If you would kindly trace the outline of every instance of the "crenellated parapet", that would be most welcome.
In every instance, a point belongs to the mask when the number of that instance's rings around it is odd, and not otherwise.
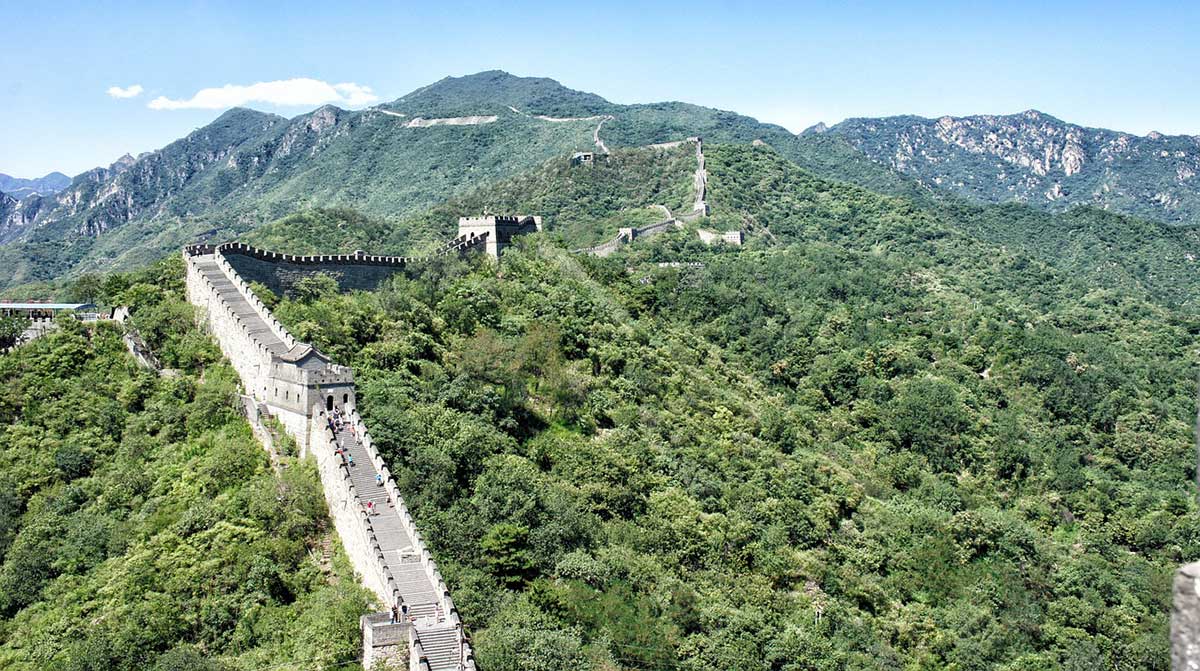
[[[373,255],[360,251],[350,254],[320,255],[294,255],[275,252],[236,242],[215,246],[212,252],[246,283],[255,282],[262,284],[278,295],[292,295],[299,281],[320,274],[332,277],[342,290],[374,290],[407,267],[427,263],[435,257],[462,253],[486,247],[488,239],[486,232],[476,232],[475,235],[457,237],[440,246],[431,255],[420,257]]]
[[[256,404],[264,406],[300,445],[302,455],[316,459],[330,513],[346,551],[364,583],[387,607],[396,607],[396,623],[389,613],[364,619],[365,658],[373,660],[403,651],[413,669],[470,671],[475,669],[471,647],[447,586],[387,466],[356,409],[353,372],[289,333],[251,288],[250,282],[262,280],[245,276],[268,267],[311,274],[321,272],[377,282],[417,261],[487,248],[491,233],[468,232],[439,247],[432,256],[422,258],[358,254],[298,256],[274,253],[239,243],[188,246],[184,251],[187,292]]]
[[[460,217],[458,223],[459,239],[483,238],[483,249],[490,256],[498,259],[504,249],[512,243],[513,238],[519,235],[534,233],[542,230],[542,219],[537,216],[515,216],[486,215],[477,217]]]

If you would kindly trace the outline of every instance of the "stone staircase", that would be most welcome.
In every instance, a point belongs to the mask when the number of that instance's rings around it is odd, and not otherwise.
[[[454,670],[463,668],[460,664],[461,654],[459,630],[453,626],[443,626],[424,629],[417,627],[416,632],[420,645],[421,651],[431,671]]]
[[[383,564],[394,580],[393,586],[399,591],[408,618],[413,624],[415,637],[431,671],[456,670],[462,668],[459,663],[462,655],[459,628],[443,610],[437,587],[421,560],[415,544],[389,494],[387,484],[389,476],[376,468],[375,460],[362,441],[360,435],[351,430],[351,423],[348,419],[334,433],[335,444],[343,451],[342,464],[349,474],[359,506],[371,512],[367,519],[383,554]]]
[[[268,325],[218,264],[213,254],[192,257],[192,262],[205,279],[211,284],[218,295],[230,306],[232,310],[247,326],[247,332],[264,344],[271,354],[282,355],[290,349],[276,334],[272,328]]]
[[[296,441],[320,450],[318,461],[335,523],[363,580],[388,607],[397,604],[403,611],[402,623],[390,626],[406,634],[412,669],[435,671],[476,671],[470,644],[448,590],[384,462],[351,402],[337,405],[339,421],[335,423],[322,404],[312,408],[301,426],[288,424],[286,407],[280,416],[284,428]],[[188,287],[190,301],[208,309],[209,323],[227,355],[251,351],[234,364],[248,390],[265,365],[287,367],[297,358],[292,353],[311,351],[309,346],[296,340],[253,295],[222,254],[222,247],[197,245],[184,250],[189,269]],[[485,246],[489,235],[465,235],[448,242],[443,253],[457,253]],[[325,358],[316,380],[329,381],[324,371],[340,368]],[[337,396],[328,395],[328,403],[333,406]]]

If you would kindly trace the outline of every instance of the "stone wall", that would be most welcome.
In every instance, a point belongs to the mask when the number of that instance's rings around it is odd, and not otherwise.
[[[248,391],[257,396],[266,387],[265,374],[270,364],[270,353],[262,342],[249,333],[243,320],[235,314],[193,264],[187,262],[186,291],[189,301],[200,309],[201,317],[223,352],[239,375]]]
[[[680,226],[679,221],[669,216],[666,220],[640,228],[627,227],[619,228],[617,236],[610,240],[592,247],[572,250],[572,253],[583,253],[601,257],[605,257],[613,253],[623,245],[635,239],[649,237]]]
[[[366,514],[357,503],[348,472],[335,452],[333,437],[326,426],[326,415],[322,409],[315,407],[308,429],[310,436],[310,452],[316,460],[330,514],[348,557],[361,579],[363,585],[376,594],[382,604],[393,604],[395,599],[375,558],[376,554],[365,525]]]
[[[243,243],[228,243],[213,248],[221,262],[228,265],[229,274],[243,279],[245,283],[259,282],[280,296],[293,294],[296,283],[304,278],[323,273],[334,278],[342,291],[363,290],[374,290],[390,278],[412,264],[425,262],[433,257],[462,252],[487,245],[487,234],[476,236],[464,235],[454,238],[437,249],[429,257],[408,257],[366,254],[362,252],[345,255],[290,255],[259,249]]]
[[[1180,567],[1176,574],[1174,584],[1174,596],[1171,623],[1172,666],[1173,671],[1200,671],[1200,561]]]
[[[470,239],[483,238],[486,254],[497,259],[515,236],[542,231],[542,217],[534,216],[505,216],[487,215],[479,217],[460,217],[458,224],[459,239]]]
[[[335,364],[308,345],[295,340],[250,289],[236,266],[258,268],[264,278],[273,275],[264,268],[276,264],[282,267],[279,283],[298,267],[313,273],[328,268],[367,269],[366,277],[382,267],[393,273],[403,269],[410,259],[356,255],[349,257],[289,257],[235,244],[218,246],[196,245],[185,250],[187,294],[243,382],[247,392],[271,412],[300,446],[302,457],[310,453],[316,461],[331,516],[350,561],[364,584],[385,604],[402,603],[401,584],[389,568],[381,541],[396,543],[396,537],[378,536],[344,460],[335,453],[336,439],[327,421],[326,406],[333,405],[346,410],[375,472],[379,473],[387,498],[411,542],[402,546],[419,560],[410,564],[429,589],[417,593],[432,594],[437,606],[426,600],[432,614],[416,619],[419,624],[408,628],[407,657],[427,664],[420,639],[452,634],[467,658],[466,671],[475,671],[469,645],[463,637],[462,625],[446,585],[369,433],[355,410],[353,375],[349,369]],[[438,253],[446,254],[484,247],[490,235],[462,236],[445,245]],[[395,643],[383,640],[370,655],[391,658]],[[386,637],[389,631],[372,626],[371,634]],[[247,412],[259,408],[246,398]],[[444,657],[445,646],[432,648]],[[400,576],[411,582],[412,572]],[[417,626],[427,627],[418,634]]]
[[[360,623],[363,640],[363,652],[362,665],[365,671],[370,671],[377,663],[390,671],[397,671],[409,668],[410,664],[409,652],[410,648],[411,626],[408,622],[391,623],[388,613],[379,613],[361,616]]]
[[[359,290],[370,291],[376,289],[394,275],[404,270],[407,260],[400,257],[359,257],[351,256],[287,257],[294,260],[265,260],[254,254],[247,254],[235,249],[221,250],[237,274],[249,282],[260,282],[279,296],[292,295],[297,281],[322,273],[333,277],[342,291]],[[371,259],[387,259],[377,261]]]

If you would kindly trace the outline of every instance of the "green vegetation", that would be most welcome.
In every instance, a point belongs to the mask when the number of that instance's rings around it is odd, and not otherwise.
[[[246,109],[232,109],[204,127],[125,168],[96,169],[75,187],[70,208],[47,200],[22,204],[28,214],[39,208],[37,224],[0,247],[0,266],[11,271],[0,279],[0,290],[23,285],[22,294],[52,294],[54,288],[37,284],[92,271],[143,266],[200,238],[215,241],[234,239],[258,227],[301,210],[351,208],[392,228],[390,235],[364,239],[389,247],[380,251],[416,253],[448,231],[423,229],[410,220],[430,207],[462,194],[489,195],[480,205],[498,207],[511,201],[496,184],[581,150],[592,150],[595,119],[553,122],[536,119],[535,114],[571,119],[604,114],[616,117],[603,126],[602,136],[612,150],[699,136],[710,142],[747,143],[762,139],[790,159],[832,178],[851,181],[888,193],[917,195],[916,183],[875,164],[842,139],[831,136],[794,136],[785,129],[729,112],[680,103],[618,106],[594,95],[568,89],[549,79],[522,78],[495,71],[439,81],[382,107],[403,117],[376,110],[348,111],[326,107],[290,120]],[[555,195],[530,193],[524,201],[597,219],[616,214],[618,204],[597,200],[574,206]],[[495,114],[497,122],[471,126],[404,127],[408,118]],[[648,175],[645,196],[669,170],[648,172],[623,164],[614,175],[593,177],[596,183]],[[565,229],[565,244],[588,245],[612,236],[582,227]],[[292,244],[285,231],[298,231],[303,222],[294,221],[263,237]],[[625,207],[640,208],[656,199],[631,199]],[[613,157],[620,163],[638,162],[636,153]],[[302,235],[296,244],[325,242]]]
[[[415,254],[452,234],[457,216],[488,211],[543,214],[547,231],[518,241],[498,268],[484,259],[439,258],[374,292],[338,295],[330,277],[314,277],[283,298],[255,287],[295,335],[356,369],[360,405],[473,632],[482,669],[1003,669],[1165,669],[1170,575],[1177,563],[1200,554],[1192,443],[1197,355],[1195,232],[1088,209],[1049,214],[1022,205],[980,206],[934,197],[828,134],[798,137],[737,115],[677,103],[620,107],[540,81],[487,73],[419,90],[389,108],[414,117],[493,112],[496,124],[406,130],[391,114],[326,110],[290,122],[240,110],[161,158],[163,169],[205,147],[237,147],[175,192],[160,218],[136,217],[96,239],[77,231],[99,220],[76,219],[0,253],[15,282],[85,270],[93,258],[133,262],[177,247],[199,230],[221,239],[308,206],[253,233],[255,243],[289,252],[377,251]],[[113,329],[69,328],[0,359],[0,414],[6,421],[0,449],[0,667],[187,668],[207,663],[249,669],[284,660],[349,661],[367,594],[346,579],[327,582],[308,552],[326,532],[313,473],[296,464],[278,481],[233,409],[234,378],[180,299],[176,257],[139,274],[78,278],[71,292],[136,306],[135,324],[178,378],[158,378],[132,368]],[[678,212],[690,206],[693,150],[619,149],[592,168],[570,166],[568,150],[589,148],[592,122],[540,123],[532,115],[615,114],[604,134],[611,147],[705,136],[712,214],[696,225],[749,232],[745,247],[704,247],[691,230],[671,231],[600,260],[563,251],[610,238],[618,226],[652,223],[657,203]],[[139,205],[163,205],[151,191],[136,191]]]
[[[354,209],[343,208],[320,208],[298,212],[258,228],[238,240],[268,250],[300,255],[317,254],[349,254],[359,250],[368,250],[374,254],[400,254],[408,251],[407,235],[408,229],[388,225],[380,220],[369,217]]]
[[[24,332],[29,326],[29,319],[19,316],[5,316],[0,318],[0,353],[18,344]]]
[[[1166,669],[1170,577],[1177,563],[1200,552],[1191,432],[1200,320],[1174,307],[1174,292],[1197,290],[1185,275],[1160,291],[1140,252],[1081,242],[1070,255],[1033,254],[992,241],[982,222],[1003,216],[888,198],[812,176],[766,148],[728,147],[708,151],[714,224],[736,221],[754,233],[746,248],[706,248],[684,231],[668,233],[603,260],[567,255],[544,235],[529,237],[506,255],[501,273],[483,261],[447,262],[370,293],[283,300],[275,314],[358,373],[360,405],[473,629],[480,663],[489,670],[536,668],[831,669]],[[1120,240],[1127,220],[1103,217],[1089,221],[1095,240]],[[1044,222],[1077,231],[1071,218]],[[666,260],[702,266],[659,267]]]
[[[277,478],[237,409],[237,379],[210,340],[192,327],[192,308],[181,300],[182,263],[174,257],[143,272],[109,277],[104,283],[104,300],[133,306],[136,326],[175,375],[161,377],[136,367],[114,325],[87,327],[68,319],[50,334],[0,358],[0,665],[4,669],[196,669],[229,671],[274,668],[289,661],[305,668],[342,668],[359,653],[357,617],[368,609],[371,596],[354,582],[352,569],[340,551],[333,555],[331,573],[323,574],[318,543],[331,535],[316,470],[308,463],[293,463]]]
[[[383,107],[390,110],[428,118],[500,114],[512,114],[511,106],[517,108],[521,113],[562,118],[590,116],[607,113],[618,107],[597,95],[568,89],[550,78],[518,77],[496,69],[460,77],[447,77],[428,86],[423,87]]]
[[[647,206],[660,205],[675,213],[690,211],[693,194],[692,180],[696,165],[694,145],[685,145],[669,149],[636,149],[620,150],[590,166],[572,165],[568,157],[552,159],[534,171],[471,191],[404,222],[404,230],[429,232],[438,241],[454,236],[458,216],[486,213],[538,214],[543,217],[544,229],[567,249],[588,246],[613,238],[620,226],[643,226],[663,221],[667,215],[660,209]]]
[[[403,119],[372,110],[353,112],[324,108],[292,120],[242,109],[231,110],[209,125],[147,157],[138,168],[107,176],[102,183],[119,196],[71,214],[63,208],[21,238],[0,248],[0,266],[12,271],[0,279],[0,287],[44,281],[97,269],[145,265],[200,238],[225,240],[304,208],[334,208],[350,206],[368,215],[393,221],[473,188],[535,168],[552,157],[591,146],[592,121],[552,123],[510,113],[493,124],[405,128]],[[81,195],[86,204],[94,194],[85,190]],[[112,205],[118,199],[130,207]]]

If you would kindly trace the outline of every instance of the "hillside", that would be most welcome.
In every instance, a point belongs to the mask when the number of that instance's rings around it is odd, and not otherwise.
[[[1028,205],[980,206],[954,199],[935,200],[895,198],[867,202],[885,204],[891,226],[882,226],[861,243],[865,249],[896,248],[904,233],[921,223],[964,234],[964,240],[972,240],[980,263],[989,263],[988,255],[1012,256],[1024,264],[1035,260],[1061,270],[1058,280],[1081,292],[1094,287],[1131,293],[1173,309],[1193,310],[1200,294],[1195,265],[1200,257],[1200,231],[1088,208],[1053,214]],[[744,221],[746,225],[785,239],[826,239],[843,233],[841,221],[861,214],[856,203],[827,226],[816,226],[806,213],[822,203],[793,197],[792,192],[828,191],[825,197],[859,202],[862,190],[851,185],[831,183],[791,163],[764,147],[748,151],[733,147],[719,147],[707,152],[711,171],[727,177],[710,181],[710,196],[714,216]],[[728,192],[730,180],[736,178],[737,189]],[[1043,292],[1031,286],[1033,297]]]
[[[531,655],[544,669],[1166,668],[1167,585],[1177,562],[1200,551],[1189,493],[1199,326],[1191,308],[1200,285],[1186,258],[1196,247],[1188,231],[1096,210],[1042,212],[1028,205],[983,206],[881,195],[806,171],[771,146],[705,143],[712,227],[739,227],[749,232],[745,247],[705,247],[686,229],[635,242],[603,260],[564,249],[635,218],[648,204],[685,208],[695,151],[689,146],[617,150],[606,162],[580,167],[553,157],[529,173],[485,184],[396,224],[344,208],[316,208],[280,219],[252,233],[287,251],[344,251],[375,244],[417,247],[453,229],[455,216],[500,207],[546,214],[546,232],[521,240],[497,268],[479,258],[417,268],[375,293],[328,293],[279,300],[273,312],[303,338],[354,367],[360,405],[473,634],[480,666],[491,671],[527,670]],[[19,419],[0,447],[21,485],[0,577],[19,598],[0,633],[0,658],[22,667],[45,654],[68,669],[198,663],[185,639],[234,670],[258,668],[266,659],[349,661],[357,635],[339,626],[355,620],[358,593],[322,583],[298,548],[313,545],[323,522],[305,503],[312,495],[289,498],[284,512],[254,502],[278,494],[231,406],[228,372],[178,302],[178,261],[98,282],[102,302],[136,304],[135,322],[168,364],[183,371],[188,393],[161,378],[144,394],[113,334],[105,330],[84,346],[76,333],[0,357],[0,381],[22,390],[0,409]],[[54,624],[115,607],[105,595],[144,588],[124,581],[153,554],[196,552],[250,509],[243,532],[253,547],[232,557],[216,546],[222,563],[175,561],[164,578],[209,584],[207,570],[240,577],[247,561],[267,555],[279,571],[251,563],[234,604],[205,591],[166,607],[137,645],[126,643],[151,611],[135,610],[88,633]],[[141,499],[109,513],[130,458],[144,459],[146,476],[184,503],[215,493],[211,532],[172,537],[183,521],[142,513]],[[79,477],[73,464],[90,464],[82,489],[95,501],[77,514],[130,521],[115,531],[75,533],[71,507],[58,504]],[[69,517],[48,522],[67,536],[114,538],[101,559],[71,564],[81,542],[54,543],[34,521],[46,509]],[[60,404],[96,409],[116,423],[85,437],[53,421]],[[51,435],[84,455],[54,446],[55,466],[39,465],[25,433]],[[293,536],[276,548],[258,538],[271,515],[288,514]],[[158,450],[126,455],[145,427]],[[189,612],[218,612],[183,634]],[[81,392],[117,398],[107,405],[80,400]],[[79,645],[59,645],[57,636],[81,636]],[[167,505],[146,493],[147,512]]]
[[[36,195],[49,195],[62,190],[71,184],[71,178],[60,172],[52,172],[42,177],[33,179],[19,178],[0,173],[0,192],[19,200]]]
[[[416,273],[379,292],[282,300],[274,314],[357,372],[360,405],[474,632],[480,666],[497,671],[524,669],[531,653],[544,669],[661,668],[732,669],[956,668],[960,669],[1099,668],[1166,669],[1167,586],[1176,563],[1200,551],[1191,490],[1197,323],[1189,311],[1176,311],[1137,256],[1112,255],[1104,242],[1138,220],[1104,216],[1090,223],[1069,254],[1035,255],[990,239],[995,230],[920,202],[881,196],[801,170],[767,147],[715,146],[707,150],[714,220],[743,221],[753,234],[745,248],[703,247],[685,230],[638,242],[603,260],[564,253],[551,229],[510,249],[501,270],[474,261]],[[1073,232],[1082,222],[1051,217],[1044,222]]]
[[[829,128],[828,134],[842,138],[873,161],[916,178],[921,184],[984,202],[1020,202],[1055,211],[1085,205],[1172,223],[1200,224],[1200,137],[1151,134],[1143,137],[1104,129],[1080,127],[1032,109],[1021,114],[928,118],[912,116],[850,119]]]
[[[12,269],[0,278],[0,288],[146,263],[197,238],[228,239],[270,221],[307,208],[350,207],[371,216],[394,222],[455,196],[533,169],[551,158],[593,148],[595,129],[610,149],[673,141],[696,135],[722,142],[766,141],[793,160],[839,179],[854,180],[888,192],[915,192],[915,184],[871,163],[840,140],[798,138],[784,129],[732,113],[680,103],[617,105],[546,79],[524,78],[493,71],[438,82],[377,108],[352,112],[328,106],[291,119],[245,109],[231,109],[212,123],[159,150],[84,173],[59,194],[0,203],[0,266]],[[466,123],[428,125],[432,121],[467,115],[482,117]]]
[[[228,237],[307,206],[353,205],[370,214],[393,217],[434,203],[474,184],[503,177],[531,168],[550,157],[591,145],[591,122],[551,123],[514,115],[490,125],[407,128],[399,118],[375,111],[349,112],[327,107],[291,120],[239,108],[226,113],[210,125],[169,146],[122,167],[86,173],[50,204],[34,198],[21,202],[22,212],[40,206],[36,215],[8,237],[16,240],[0,253],[0,263],[9,262],[14,270],[8,284],[54,278],[66,272],[145,263],[200,236]]]
[[[1192,137],[1137,136],[1072,125],[1034,111],[1019,115],[931,119],[912,117],[848,120],[828,130],[820,126],[800,135],[730,112],[679,102],[622,105],[551,81],[492,71],[439,81],[372,110],[348,111],[328,106],[291,119],[244,109],[231,109],[211,123],[163,149],[84,173],[58,194],[18,199],[0,194],[0,265],[11,269],[0,281],[0,289],[88,272],[143,264],[198,237],[225,240],[292,213],[311,208],[348,207],[394,225],[431,206],[530,171],[550,159],[593,148],[597,134],[609,149],[636,147],[702,135],[708,143],[767,144],[789,160],[822,176],[930,205],[940,200],[992,203],[1014,201],[1052,212],[1083,205],[1175,224],[1194,224],[1200,201],[1195,174],[1200,167],[1200,146]],[[419,242],[427,233],[413,230],[408,235]]]
[[[196,329],[182,294],[182,265],[177,257],[143,271],[106,278],[104,301],[133,306],[135,324],[173,374],[162,376],[138,368],[126,351],[118,327],[105,323],[92,330],[66,320],[59,330],[0,357],[0,623],[0,668],[16,671],[55,669],[67,671],[252,671],[289,663],[343,668],[358,656],[358,619],[373,598],[358,583],[331,530],[316,469],[285,455],[283,473],[275,473],[240,412],[236,373],[220,360],[217,346]]]

